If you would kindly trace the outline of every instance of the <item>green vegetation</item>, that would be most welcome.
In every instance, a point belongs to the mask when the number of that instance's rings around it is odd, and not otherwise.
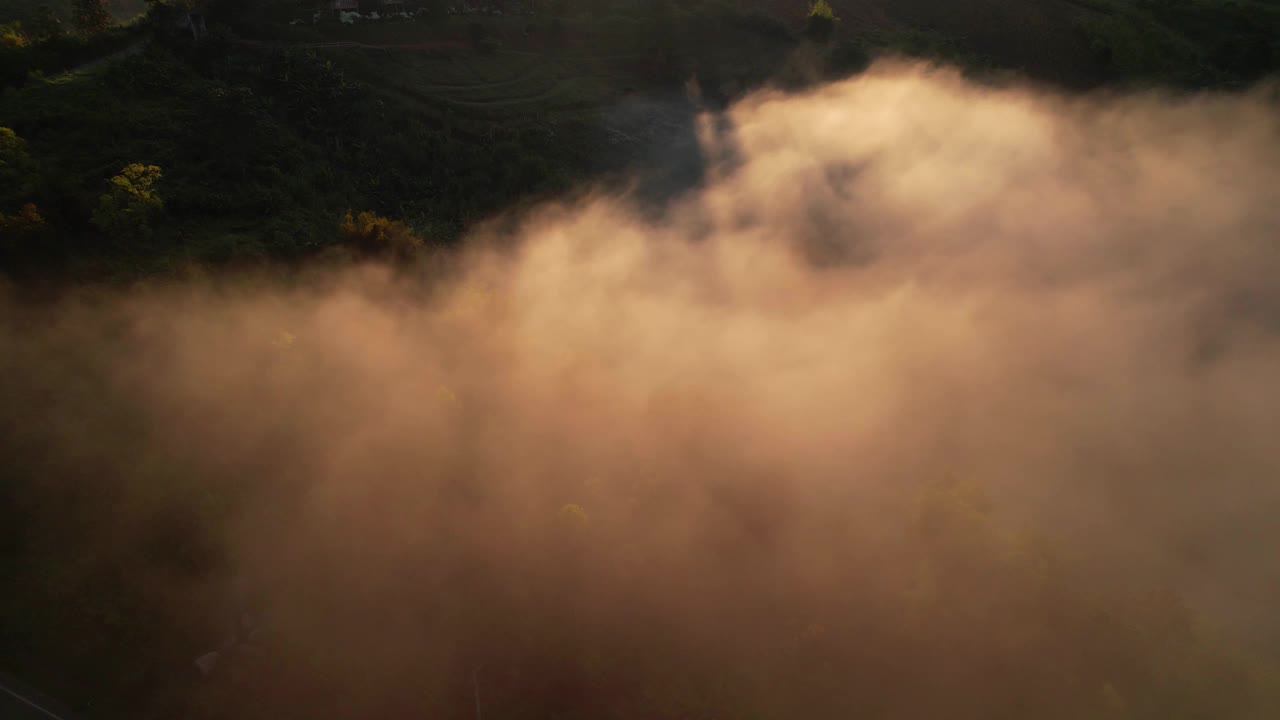
[[[311,6],[287,2],[248,4],[222,0],[209,8],[212,35],[198,43],[172,29],[174,5],[154,2],[150,21],[103,29],[102,2],[79,0],[73,4],[26,4],[0,32],[0,121],[26,140],[28,161],[0,195],[0,212],[12,216],[31,203],[58,239],[10,262],[14,273],[135,276],[191,263],[301,259],[333,242],[332,226],[341,209],[355,206],[397,220],[431,242],[448,243],[470,224],[497,211],[571,188],[577,180],[624,168],[645,149],[618,145],[597,111],[614,103],[621,90],[651,89],[666,93],[696,74],[707,99],[719,103],[767,80],[793,86],[813,81],[812,61],[790,69],[797,33],[775,18],[710,1],[688,5],[656,1],[592,16],[566,6],[555,17],[453,17],[428,12],[415,21],[311,24]],[[1195,87],[1246,84],[1277,68],[1277,5],[1253,0],[1092,0],[1078,4],[1058,34],[1081,47],[1081,59],[1063,77]],[[891,53],[936,59],[978,71],[1009,70],[1012,56],[976,35],[902,25],[867,27],[837,21],[837,7],[820,0],[793,30],[818,42],[818,63],[834,76],[862,70],[876,55]],[[104,184],[131,163],[165,168],[164,208],[130,236],[121,224],[94,221]],[[356,41],[366,48],[289,48],[289,44]],[[282,44],[257,47],[240,42],[245,35]],[[70,23],[72,8],[93,22]]]
[[[37,83],[0,100],[0,112],[27,141],[38,165],[32,195],[11,202],[33,202],[46,210],[66,241],[64,261],[82,264],[105,260],[124,261],[140,272],[151,272],[172,261],[225,259],[249,232],[257,246],[280,258],[298,257],[329,242],[337,207],[362,206],[403,219],[446,240],[466,223],[506,205],[523,195],[561,188],[568,173],[582,172],[589,145],[563,150],[554,141],[556,130],[590,141],[590,135],[572,129],[584,122],[576,117],[536,117],[512,124],[500,113],[464,113],[452,105],[424,107],[423,99],[356,80],[335,58],[312,51],[240,49],[212,42],[191,54],[159,47],[117,62],[96,77]],[[164,167],[166,215],[154,225],[154,237],[96,252],[89,210],[97,205],[102,183],[130,163]],[[360,59],[351,58],[358,76]]]
[[[1244,87],[1280,69],[1280,5],[1266,0],[1029,0],[1019,3],[985,0],[967,9],[953,3],[916,0],[901,3],[887,2],[883,6],[891,21],[866,28],[842,23],[835,37],[844,48],[833,51],[838,55],[874,54],[886,51],[939,60],[979,70],[1014,71],[1040,80],[1083,88],[1105,85],[1147,86],[1156,85],[1185,89]],[[840,64],[841,70],[858,65]]]
[[[1154,80],[1185,86],[1239,85],[1255,81],[1280,67],[1280,4],[1258,0],[1094,0],[1092,13],[1080,20],[1079,25],[1102,65],[1120,78],[1131,81]]]
[[[15,23],[4,26],[0,33],[0,89],[9,87],[18,88],[87,64],[120,51],[139,41],[139,30],[136,26],[114,27],[90,34],[63,32],[62,24],[53,24],[40,29],[39,25]]]
[[[74,0],[72,16],[74,24],[79,30],[88,34],[95,34],[103,32],[112,25],[113,19],[108,9],[106,0]]]
[[[16,50],[26,47],[30,42],[20,22],[14,22],[0,25],[0,47],[9,50]]]
[[[150,235],[152,221],[163,208],[163,203],[153,185],[161,178],[161,170],[158,166],[133,163],[124,167],[120,173],[109,180],[107,192],[102,195],[91,219],[93,225],[109,236],[118,239]]]
[[[822,43],[828,42],[835,31],[839,19],[830,4],[825,0],[816,0],[810,7],[806,20],[805,33],[812,40]]]
[[[393,259],[401,262],[412,260],[424,246],[423,241],[413,235],[412,230],[402,222],[390,220],[367,211],[354,216],[348,211],[339,225],[339,230],[345,245],[368,257]]]
[[[9,127],[0,127],[0,184],[8,188],[18,188],[18,195],[25,189],[26,183],[30,182],[34,165],[28,152],[26,142]]]
[[[0,6],[0,23],[16,20],[28,23],[37,18],[50,18],[69,23],[74,15],[81,0],[8,0]],[[104,6],[112,18],[120,22],[127,22],[145,13],[153,0],[98,0],[98,3]]]
[[[653,69],[635,59],[647,41],[621,26],[573,51],[473,51],[452,46],[448,50],[258,47],[243,44],[215,19],[210,36],[197,45],[158,26],[42,41],[24,48],[26,66],[43,68],[43,75],[24,74],[0,100],[0,118],[26,140],[33,160],[27,192],[5,197],[0,211],[13,213],[29,202],[37,207],[60,239],[15,264],[21,273],[66,273],[123,277],[147,274],[186,264],[260,259],[297,260],[334,243],[333,223],[343,208],[362,208],[399,221],[430,242],[450,242],[469,224],[497,211],[568,189],[572,181],[618,168],[619,150],[608,142],[597,111],[615,100],[618,86],[650,84]],[[121,225],[93,221],[103,186],[125,166],[136,163],[164,168],[164,214],[150,214],[145,231],[130,236]],[[703,41],[710,28],[677,37],[679,48],[709,47],[700,66],[739,66],[738,72],[765,74],[763,47],[786,53],[787,44],[746,27],[732,32],[750,41],[728,55]],[[436,42],[466,26],[449,23],[390,23],[325,29],[336,39],[357,39],[365,43]],[[147,31],[161,33],[142,50],[87,72],[55,76],[79,51],[63,54],[60,43],[104,53],[126,46]],[[484,21],[487,37],[504,44],[517,25]],[[575,21],[567,32],[590,37]]]
[[[33,242],[47,230],[47,226],[37,207],[31,203],[25,203],[19,211],[11,215],[0,213],[0,242],[10,246],[6,247],[0,246],[0,259],[6,259],[16,256],[22,256],[24,249],[22,243]]]

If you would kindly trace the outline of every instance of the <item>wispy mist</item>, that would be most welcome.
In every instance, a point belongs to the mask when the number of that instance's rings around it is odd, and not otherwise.
[[[977,87],[946,71],[882,64],[863,76],[802,95],[758,93],[703,124],[706,182],[655,218],[620,197],[596,197],[530,214],[514,237],[478,230],[466,249],[417,275],[364,266],[282,280],[225,279],[79,294],[50,309],[9,302],[0,311],[0,397],[5,451],[33,522],[23,539],[44,557],[78,556],[65,588],[92,594],[98,566],[110,566],[190,629],[190,646],[172,650],[175,667],[201,649],[201,621],[241,602],[260,616],[272,668],[201,706],[251,714],[276,703],[340,717],[470,716],[477,693],[488,717],[685,717],[702,712],[770,717],[1050,717],[1038,702],[1072,718],[1101,708],[1153,718],[1165,709],[1137,688],[1178,686],[1181,671],[1149,669],[1128,630],[1061,603],[1118,610],[1153,587],[1181,594],[1205,634],[1278,641],[1268,610],[1280,595],[1274,552],[1280,503],[1280,295],[1280,118],[1273,95],[1062,97],[1019,88]],[[1224,717],[1264,717],[1263,699],[1220,687],[1195,696]],[[653,688],[703,706],[666,707]]]

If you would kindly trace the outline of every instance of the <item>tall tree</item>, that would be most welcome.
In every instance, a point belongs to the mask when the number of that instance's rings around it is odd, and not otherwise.
[[[64,31],[61,16],[47,3],[43,3],[34,11],[31,22],[32,31],[35,37],[42,39],[62,37]]]
[[[74,0],[73,9],[74,21],[77,28],[86,33],[98,33],[103,31],[111,25],[113,20],[108,7],[108,0]]]
[[[810,7],[806,22],[805,33],[808,37],[816,42],[826,44],[831,38],[839,19],[835,14],[834,10],[827,0],[816,0]]]

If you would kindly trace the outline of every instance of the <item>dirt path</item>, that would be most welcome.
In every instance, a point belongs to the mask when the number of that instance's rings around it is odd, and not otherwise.
[[[575,78],[561,78],[556,80],[548,87],[534,94],[517,97],[508,97],[489,99],[466,99],[450,96],[446,93],[438,93],[427,88],[403,86],[398,86],[394,89],[403,96],[420,102],[439,103],[460,107],[483,109],[497,109],[544,102],[564,94],[572,88]],[[482,89],[484,85],[472,86],[449,86],[452,91]]]
[[[573,79],[566,79],[562,78],[557,80],[549,87],[535,95],[485,100],[468,100],[456,98],[440,98],[446,102],[457,106],[484,108],[501,108],[541,102],[551,99],[562,94],[573,83]]]

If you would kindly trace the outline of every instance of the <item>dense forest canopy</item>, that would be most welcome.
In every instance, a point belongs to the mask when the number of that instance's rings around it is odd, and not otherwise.
[[[76,0],[7,0],[0,8],[0,22],[19,20],[29,20],[37,17],[43,13],[49,13],[65,19],[70,19],[74,13]],[[148,0],[108,0],[105,4],[114,17],[122,21],[131,20],[145,13],[148,8]]]
[[[12,88],[0,98],[0,116],[25,141],[31,163],[22,183],[0,190],[0,212],[16,218],[31,203],[52,239],[9,246],[9,263],[46,272],[146,274],[175,263],[308,257],[339,238],[332,230],[344,210],[369,211],[406,222],[422,234],[450,241],[472,222],[519,201],[565,191],[576,179],[595,178],[651,157],[665,126],[680,126],[692,142],[690,110],[670,102],[647,122],[616,122],[619,96],[643,87],[670,93],[695,76],[706,100],[723,102],[765,82],[793,86],[857,71],[878,55],[901,54],[941,59],[993,78],[1012,70],[1066,86],[1247,87],[1280,66],[1280,6],[1255,0],[1125,0],[1008,2],[987,0],[969,9],[923,0],[821,5],[827,15],[770,16],[753,7],[714,2],[619,6],[606,13],[558,5],[546,15],[465,20],[429,3],[416,5],[416,19],[344,24],[309,2],[202,3],[213,25],[209,37],[196,44],[173,30],[175,3],[155,3],[151,21],[95,34],[77,33],[68,14],[57,39],[40,39],[50,29],[33,19],[9,27],[0,80]],[[110,233],[92,220],[105,184],[131,162],[161,167],[164,207],[147,218],[147,233]],[[117,54],[127,55],[72,84],[47,80]],[[483,52],[445,57],[428,45],[483,46]],[[367,48],[312,49],[311,44],[342,40],[362,42]],[[271,48],[244,44],[253,39],[274,42]]]

